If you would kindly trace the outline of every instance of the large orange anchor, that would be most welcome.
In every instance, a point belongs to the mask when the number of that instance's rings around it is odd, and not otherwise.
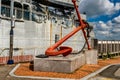
[[[76,11],[80,24],[79,26],[75,28],[75,29],[65,36],[60,40],[50,47],[45,51],[45,55],[50,56],[56,56],[62,54],[63,56],[67,56],[68,55],[72,52],[72,48],[67,46],[60,46],[62,43],[64,42],[76,33],[80,30],[82,30],[82,31],[84,35],[84,37],[86,41],[88,48],[89,51],[91,49],[87,38],[86,33],[84,29],[85,28],[86,28],[88,24],[84,23],[82,19],[81,18],[80,14],[78,10],[78,8],[76,4],[76,0],[72,0],[73,3],[76,10]],[[58,45],[59,47],[60,45],[59,49],[56,48],[58,48]]]

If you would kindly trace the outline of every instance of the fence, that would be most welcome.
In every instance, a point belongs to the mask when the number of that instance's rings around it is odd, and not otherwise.
[[[31,53],[35,52],[35,49],[14,49],[13,54],[13,59],[15,63],[23,62],[32,61],[33,60],[33,56],[35,56]],[[7,48],[5,49],[0,49],[0,64],[7,64],[7,62],[9,58],[8,54],[9,56],[9,49]],[[29,51],[29,55],[28,53]],[[26,53],[26,51],[27,51],[27,52]]]
[[[120,41],[98,41],[98,49],[97,47],[98,51],[99,54],[97,55],[101,56],[101,54],[106,55],[109,53],[110,54],[115,54],[113,55],[120,54]]]

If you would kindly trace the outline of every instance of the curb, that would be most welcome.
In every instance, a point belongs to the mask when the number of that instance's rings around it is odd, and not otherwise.
[[[92,77],[93,77],[104,70],[113,65],[120,65],[120,64],[112,64],[108,65],[92,73],[80,79],[81,80],[87,80]]]
[[[77,80],[75,79],[62,78],[57,78],[45,77],[41,77],[29,76],[18,76],[14,74],[14,73],[21,64],[18,64],[14,67],[16,68],[13,68],[9,74],[10,76],[20,78],[30,78],[28,79],[32,78],[30,79],[36,79],[49,80]]]
[[[92,77],[93,77],[104,70],[113,65],[120,65],[120,64],[111,64],[104,67],[86,76],[80,79],[75,79],[61,78],[56,78],[46,77],[42,77],[28,76],[18,76],[14,74],[14,73],[21,64],[18,64],[14,67],[16,68],[13,68],[9,74],[10,76],[20,78],[25,78],[38,79],[51,80],[87,80]]]

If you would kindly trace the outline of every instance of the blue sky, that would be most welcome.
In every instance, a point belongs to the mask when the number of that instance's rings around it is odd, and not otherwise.
[[[79,5],[79,9],[81,13],[86,12],[87,17],[87,21],[95,23],[94,24],[94,30],[96,38],[100,40],[120,40],[120,0],[81,0],[81,1]]]

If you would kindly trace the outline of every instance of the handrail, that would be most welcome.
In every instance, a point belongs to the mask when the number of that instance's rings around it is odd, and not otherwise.
[[[10,18],[10,6],[4,5],[2,3],[1,7],[3,7],[4,10],[1,12],[1,18],[12,19]],[[21,17],[20,17],[20,14],[18,13],[20,12],[23,13],[23,12],[29,12],[30,15],[30,11],[29,10],[25,10],[21,8],[16,8],[15,6],[14,9],[16,13],[15,12],[16,20],[22,20],[24,16],[23,16],[24,14],[21,14]],[[37,11],[32,11],[32,14],[35,14],[38,15],[38,17],[40,17],[39,15],[41,15],[41,16],[45,16],[45,14],[42,14],[43,13],[37,12]],[[6,10],[9,10],[9,11],[6,11]],[[5,9],[4,8],[5,8]],[[19,12],[18,12],[19,11]],[[32,15],[31,16],[32,16]]]

